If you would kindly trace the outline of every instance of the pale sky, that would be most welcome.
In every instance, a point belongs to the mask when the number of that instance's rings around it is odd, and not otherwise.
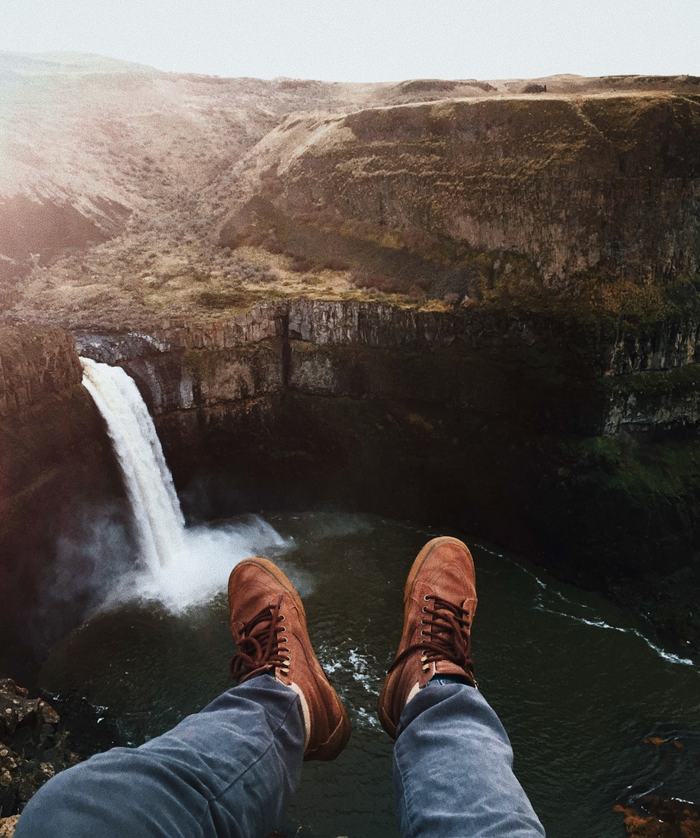
[[[463,78],[531,77],[563,72],[590,75],[635,73],[700,75],[700,0],[409,0],[0,0],[0,50],[31,52],[65,50],[95,53],[152,65],[163,70],[268,78],[279,76],[354,81],[389,81],[420,77]]]

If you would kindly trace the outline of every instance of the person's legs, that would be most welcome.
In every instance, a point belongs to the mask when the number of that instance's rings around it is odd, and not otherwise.
[[[229,578],[230,626],[238,650],[231,663],[231,672],[240,685],[225,692],[199,713],[188,717],[167,733],[135,749],[118,748],[99,755],[56,776],[33,797],[20,819],[16,838],[211,838],[258,838],[279,825],[289,796],[298,783],[302,759],[334,759],[344,748],[351,731],[347,712],[318,662],[309,637],[302,601],[289,579],[270,561],[258,557],[240,562]]]
[[[471,628],[477,605],[474,563],[467,547],[457,539],[445,537],[432,540],[422,549],[411,567],[404,590],[404,624],[397,654],[385,681],[379,702],[379,717],[386,731],[396,742],[394,749],[394,780],[401,835],[412,838],[541,838],[545,833],[512,769],[512,748],[502,724],[477,688],[471,654]]]
[[[298,694],[266,674],[226,691],[199,713],[189,716],[170,731],[135,749],[114,748],[57,775],[32,798],[19,822],[15,838],[69,838],[111,838],[225,836],[246,838],[265,835],[281,823],[287,800],[298,784],[304,751],[305,733]]]
[[[507,734],[494,711],[475,687],[442,679],[437,676],[404,707],[394,750],[393,771],[398,820],[402,837],[429,836],[433,838],[467,838],[473,836],[484,838],[532,838],[545,835],[544,830],[513,770],[513,754]]]

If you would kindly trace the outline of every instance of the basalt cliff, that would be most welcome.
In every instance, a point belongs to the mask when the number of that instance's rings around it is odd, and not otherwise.
[[[23,326],[0,326],[0,583],[0,628],[3,663],[11,660],[13,672],[30,673],[48,643],[73,625],[89,593],[79,580],[89,578],[92,564],[99,560],[97,543],[91,536],[91,520],[97,508],[110,516],[113,527],[128,533],[120,479],[99,413],[81,383],[81,372],[72,337],[60,329]]]
[[[700,465],[698,376],[700,227],[700,80],[690,77],[584,79],[566,76],[533,81],[422,81],[360,86],[294,81],[231,80],[157,73],[147,68],[16,66],[0,84],[13,86],[0,189],[0,257],[3,267],[2,434],[3,572],[33,602],[45,601],[44,573],[60,564],[61,527],[77,518],[64,504],[82,505],[82,492],[114,509],[114,526],[128,539],[119,484],[103,427],[79,384],[77,353],[124,366],[134,378],[153,413],[186,510],[192,518],[227,514],[259,505],[296,507],[335,503],[453,526],[525,552],[574,582],[603,590],[638,610],[665,642],[696,656],[700,651],[700,622],[697,613]],[[61,482],[76,457],[82,461],[83,489]],[[39,106],[48,94],[60,102],[48,115]],[[37,509],[48,524],[38,539]]]

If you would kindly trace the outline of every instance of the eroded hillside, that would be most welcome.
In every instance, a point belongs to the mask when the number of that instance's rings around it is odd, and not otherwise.
[[[401,304],[449,308],[466,299],[469,305],[512,294],[528,299],[553,289],[582,292],[607,309],[650,307],[661,303],[658,285],[688,280],[697,269],[698,80],[692,77],[554,77],[532,81],[416,80],[392,84],[352,85],[282,79],[271,81],[179,75],[90,57],[40,58],[5,54],[0,63],[0,276],[4,277],[0,299],[7,315],[73,326],[148,326],[170,317],[214,319],[263,299],[303,296],[334,299],[389,299]]]
[[[250,154],[241,178],[252,196],[233,212],[222,228],[222,243],[275,242],[282,248],[319,261],[341,257],[354,266],[361,285],[427,297],[466,296],[474,303],[514,298],[526,306],[528,297],[555,296],[563,292],[602,307],[660,301],[667,287],[697,275],[700,253],[700,96],[646,93],[635,95],[540,96],[534,99],[497,97],[369,109],[343,116],[290,118],[263,139]]]

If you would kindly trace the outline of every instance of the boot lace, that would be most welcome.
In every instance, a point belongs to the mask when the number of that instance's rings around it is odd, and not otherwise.
[[[424,605],[422,609],[424,615],[421,619],[421,639],[408,647],[396,657],[388,671],[392,671],[404,660],[417,651],[421,651],[421,661],[423,672],[428,671],[432,662],[449,661],[464,669],[473,677],[474,668],[471,652],[470,627],[471,623],[469,611],[435,595],[425,595],[425,603],[432,602],[432,606]]]
[[[233,637],[238,650],[232,658],[230,668],[232,677],[239,683],[280,666],[284,675],[288,674],[291,659],[287,645],[288,639],[284,634],[282,623],[285,617],[280,612],[283,597],[280,595],[276,602],[265,607],[239,629],[233,628]]]

